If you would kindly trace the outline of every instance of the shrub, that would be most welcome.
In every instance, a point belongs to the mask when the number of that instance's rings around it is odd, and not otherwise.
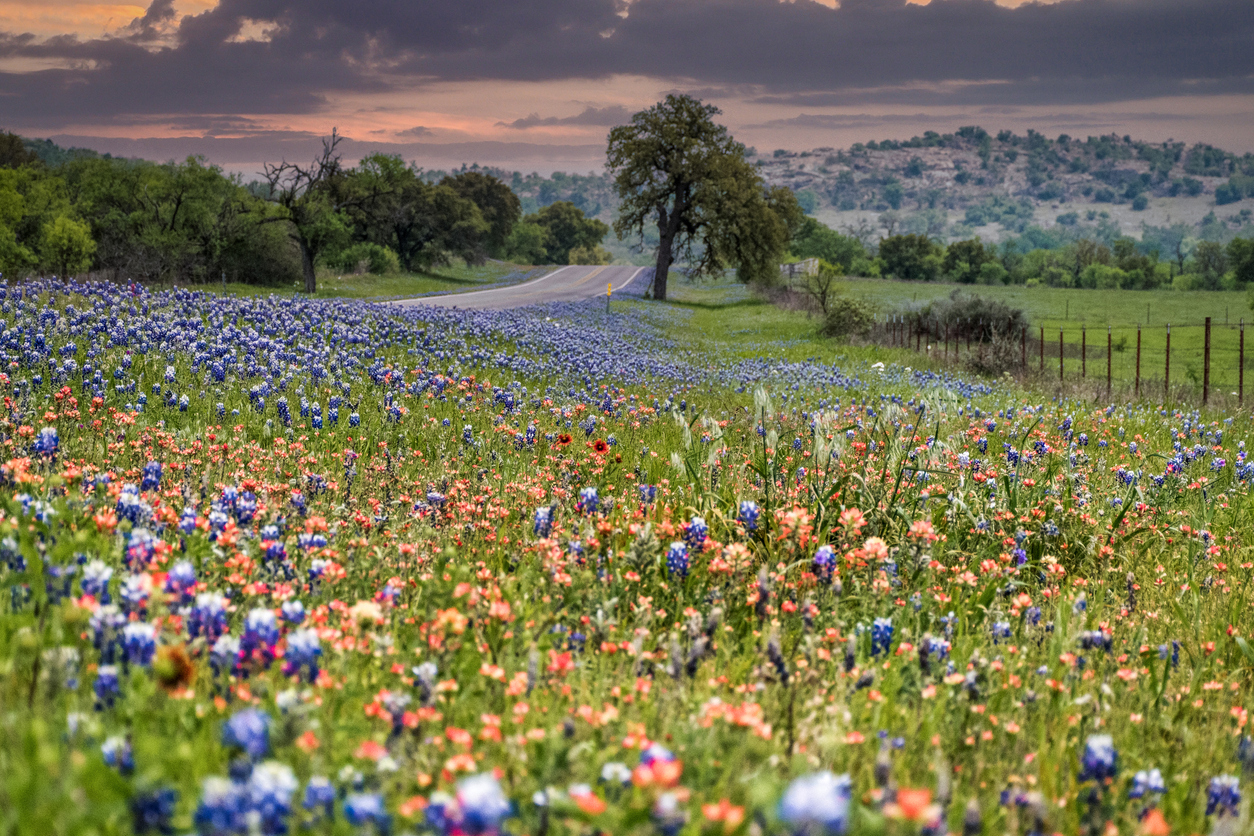
[[[874,324],[876,311],[874,305],[868,301],[847,296],[840,296],[828,301],[826,317],[820,331],[820,335],[841,339],[866,335]]]
[[[965,361],[966,368],[975,373],[986,376],[999,376],[1019,367],[1022,361],[1021,345],[1018,339],[1007,336],[998,335],[991,342],[979,344],[978,348],[970,354]]]
[[[1002,302],[956,289],[949,297],[929,302],[923,308],[906,315],[914,320],[914,329],[920,329],[931,338],[941,339],[947,332],[951,338],[965,339],[969,336],[975,342],[990,343],[1000,338],[1017,339],[1020,333],[1029,326],[1024,311],[1009,306]]]
[[[568,258],[569,263],[575,265],[606,265],[611,263],[613,255],[600,244],[588,247],[575,247],[571,249]]]
[[[379,275],[399,272],[400,268],[399,260],[395,252],[378,244],[370,242],[359,242],[326,259],[329,267],[348,273],[369,273]]]
[[[1148,207],[1148,198],[1143,194],[1139,194],[1132,200],[1131,207],[1135,211],[1145,211]]]

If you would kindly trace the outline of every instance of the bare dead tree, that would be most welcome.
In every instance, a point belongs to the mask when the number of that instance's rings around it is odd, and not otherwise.
[[[283,211],[266,221],[286,221],[289,225],[289,233],[300,249],[305,293],[316,292],[315,260],[329,240],[331,229],[334,225],[334,213],[341,208],[334,199],[332,184],[342,173],[341,158],[337,148],[342,139],[334,127],[330,137],[322,141],[322,152],[307,166],[283,161],[278,164],[265,163],[263,175],[269,187],[269,199]]]

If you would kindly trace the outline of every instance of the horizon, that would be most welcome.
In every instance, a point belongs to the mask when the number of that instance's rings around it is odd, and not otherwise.
[[[0,13],[0,94],[6,102],[3,129],[106,152],[162,160],[200,154],[228,170],[251,174],[265,161],[306,158],[334,125],[356,145],[400,154],[433,169],[477,162],[526,173],[600,170],[607,131],[672,91],[687,92],[722,108],[721,121],[747,146],[798,151],[989,124],[1021,134],[1032,128],[1048,136],[1125,134],[1156,143],[1170,138],[1244,153],[1254,151],[1254,18],[1244,0],[1060,0],[1053,2],[854,0],[836,2],[745,0],[555,0],[521,7],[486,1],[355,5],[333,0],[302,4],[253,0],[155,0],[145,4],[12,1]]]

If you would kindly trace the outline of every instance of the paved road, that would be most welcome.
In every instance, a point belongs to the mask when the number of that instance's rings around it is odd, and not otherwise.
[[[611,284],[615,293],[628,287],[638,292],[645,288],[636,286],[648,280],[642,275],[644,268],[628,266],[572,266],[559,268],[539,278],[517,285],[486,290],[425,297],[399,301],[393,304],[412,306],[435,306],[466,309],[503,309],[557,301],[574,301],[605,296],[606,284]]]

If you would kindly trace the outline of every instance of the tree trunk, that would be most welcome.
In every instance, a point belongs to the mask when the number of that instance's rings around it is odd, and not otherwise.
[[[653,288],[653,298],[657,300],[665,300],[667,296],[667,283],[669,267],[672,262],[672,254],[673,237],[667,235],[667,229],[660,228],[658,232],[662,233],[659,243]]]
[[[316,276],[314,266],[314,255],[308,244],[302,239],[298,241],[301,254],[302,267],[304,278],[304,292],[308,294],[312,294],[316,292]]]

